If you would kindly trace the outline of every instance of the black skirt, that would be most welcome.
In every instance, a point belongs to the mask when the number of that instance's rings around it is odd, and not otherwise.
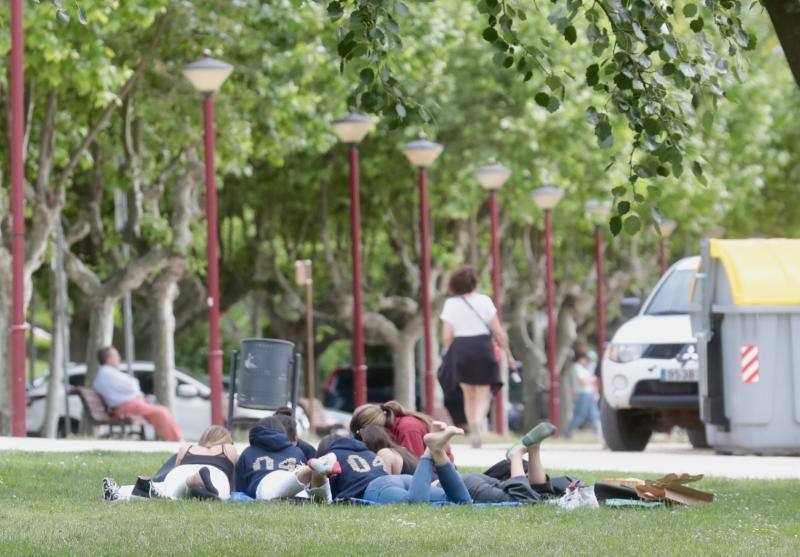
[[[498,390],[503,384],[498,363],[495,354],[491,335],[480,335],[478,336],[456,337],[448,350],[446,357],[451,361],[447,363],[452,366],[455,380],[459,383],[474,385],[491,385],[494,391]]]

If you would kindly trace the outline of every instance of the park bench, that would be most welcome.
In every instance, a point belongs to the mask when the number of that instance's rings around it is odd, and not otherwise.
[[[108,433],[100,437],[107,438],[113,437],[117,427],[119,437],[123,438],[127,435],[138,435],[143,441],[145,437],[145,427],[146,421],[142,418],[137,416],[123,417],[117,417],[112,415],[99,393],[93,389],[81,386],[74,386],[70,392],[78,395],[82,403],[84,419],[88,419],[89,425],[93,434],[97,426],[108,426]]]

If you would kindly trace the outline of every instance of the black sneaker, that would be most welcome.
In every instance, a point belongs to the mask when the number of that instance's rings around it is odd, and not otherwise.
[[[132,491],[132,495],[136,497],[146,498],[150,498],[153,494],[153,486],[152,481],[149,477],[143,476],[139,476],[137,479]]]
[[[102,479],[103,495],[103,499],[107,501],[115,501],[119,499],[119,486],[113,478],[107,477]]]
[[[204,485],[206,491],[212,494],[216,497],[219,495],[218,491],[211,481],[210,472],[207,467],[204,467],[199,470],[199,475]]]

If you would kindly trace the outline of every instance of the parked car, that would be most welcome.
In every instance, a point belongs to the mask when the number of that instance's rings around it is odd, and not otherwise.
[[[653,431],[666,431],[675,426],[686,428],[691,444],[696,447],[707,447],[704,427],[700,420],[697,377],[698,367],[698,356],[688,314],[691,292],[700,257],[688,257],[673,264],[660,280],[637,314],[618,329],[605,352],[602,364],[603,394],[601,405],[601,417],[603,433],[608,447],[615,451],[641,451],[646,447]]]
[[[325,406],[329,408],[352,413],[355,407],[354,400],[354,386],[352,369],[344,366],[334,369],[330,374],[323,390],[323,401]],[[367,401],[371,403],[382,403],[394,399],[394,368],[389,365],[368,365]],[[416,389],[416,407],[421,407],[422,386],[418,379]]]
[[[183,371],[176,369],[174,373],[176,382],[176,390],[173,411],[174,416],[188,441],[196,441],[210,424],[210,389],[206,384]],[[47,394],[49,376],[43,376],[34,381],[27,389],[27,430],[29,435],[41,435],[45,417],[45,401]],[[69,423],[72,433],[77,432],[83,411],[81,401],[77,395],[69,395],[69,419],[66,412],[62,385],[59,390],[58,400],[59,414],[59,435],[63,436],[65,423]],[[139,381],[144,395],[152,395],[154,391],[154,363],[146,361],[138,361],[133,363],[134,374]],[[245,424],[251,424],[272,413],[270,411],[249,409],[236,406],[234,410],[234,418]],[[86,372],[86,364],[71,364],[68,370],[70,386],[84,385]],[[301,408],[297,408],[298,433],[306,432],[309,427],[308,420]],[[342,420],[341,413],[332,413],[329,420]],[[228,397],[226,392],[223,399],[224,410],[227,416]],[[123,362],[121,370],[126,371],[127,367]],[[149,427],[149,437],[155,437]]]

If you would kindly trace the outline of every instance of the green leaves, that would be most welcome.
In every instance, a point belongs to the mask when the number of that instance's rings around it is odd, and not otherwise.
[[[599,65],[595,63],[587,67],[586,72],[586,82],[589,87],[593,87],[599,83]]]
[[[691,3],[684,6],[682,11],[684,16],[688,18],[692,18],[696,15],[698,10],[696,5]]]
[[[566,41],[570,44],[574,44],[577,39],[577,33],[576,29],[573,25],[569,25],[563,29],[563,35]]]
[[[492,43],[498,39],[498,33],[494,27],[488,27],[482,32],[482,37],[488,42]]]

